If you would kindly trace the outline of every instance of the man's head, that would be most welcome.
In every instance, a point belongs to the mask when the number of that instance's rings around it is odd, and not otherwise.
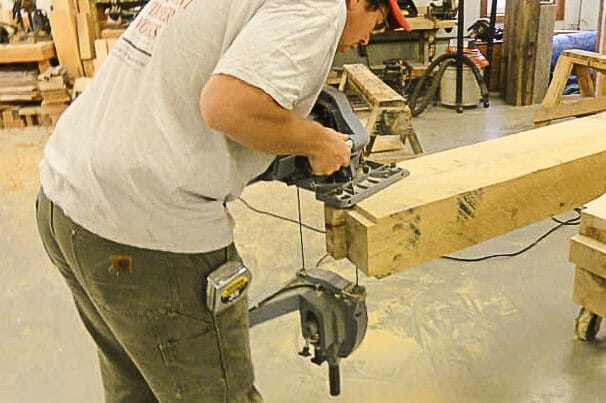
[[[361,44],[367,44],[372,33],[377,31],[381,32],[394,29],[403,28],[408,31],[410,27],[403,16],[400,10],[396,0],[345,0],[347,5],[347,17],[346,24],[339,43],[339,51],[346,51]]]

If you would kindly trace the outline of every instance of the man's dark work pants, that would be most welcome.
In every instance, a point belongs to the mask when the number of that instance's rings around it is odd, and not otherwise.
[[[93,234],[66,217],[61,209],[50,201],[41,191],[36,202],[38,228],[47,254],[66,280],[81,318],[97,345],[106,402],[117,402],[260,402],[261,398],[254,388],[249,342],[247,303],[243,300],[215,317],[206,307],[206,279],[209,273],[237,254],[234,245],[205,254],[181,254],[143,249],[116,243]]]

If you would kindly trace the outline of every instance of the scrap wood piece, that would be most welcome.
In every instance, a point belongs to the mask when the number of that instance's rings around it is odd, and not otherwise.
[[[606,192],[606,114],[602,113],[459,148],[400,162],[398,166],[410,170],[410,175],[347,210],[331,211],[330,207],[325,208],[327,251],[335,258],[347,257],[369,276],[382,277],[459,250],[559,213],[578,207]]]

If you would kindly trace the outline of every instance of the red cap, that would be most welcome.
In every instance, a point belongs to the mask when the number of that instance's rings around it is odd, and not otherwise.
[[[393,30],[397,29],[402,28],[406,31],[410,31],[411,27],[406,19],[403,15],[401,10],[398,4],[397,0],[389,0],[387,19],[389,30]]]

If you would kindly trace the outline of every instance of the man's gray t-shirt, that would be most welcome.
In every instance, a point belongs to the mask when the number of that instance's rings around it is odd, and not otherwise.
[[[151,0],[115,45],[89,87],[62,116],[44,151],[44,158],[40,165],[41,182],[45,194],[76,222],[94,233],[114,241],[144,248],[187,253],[208,252],[225,246],[233,241],[233,224],[225,203],[237,198],[247,183],[265,170],[274,156],[244,147],[205,125],[199,107],[200,92],[212,74],[222,73],[236,77],[266,92],[281,106],[305,116],[309,113],[327,77],[346,20],[345,0]]]

